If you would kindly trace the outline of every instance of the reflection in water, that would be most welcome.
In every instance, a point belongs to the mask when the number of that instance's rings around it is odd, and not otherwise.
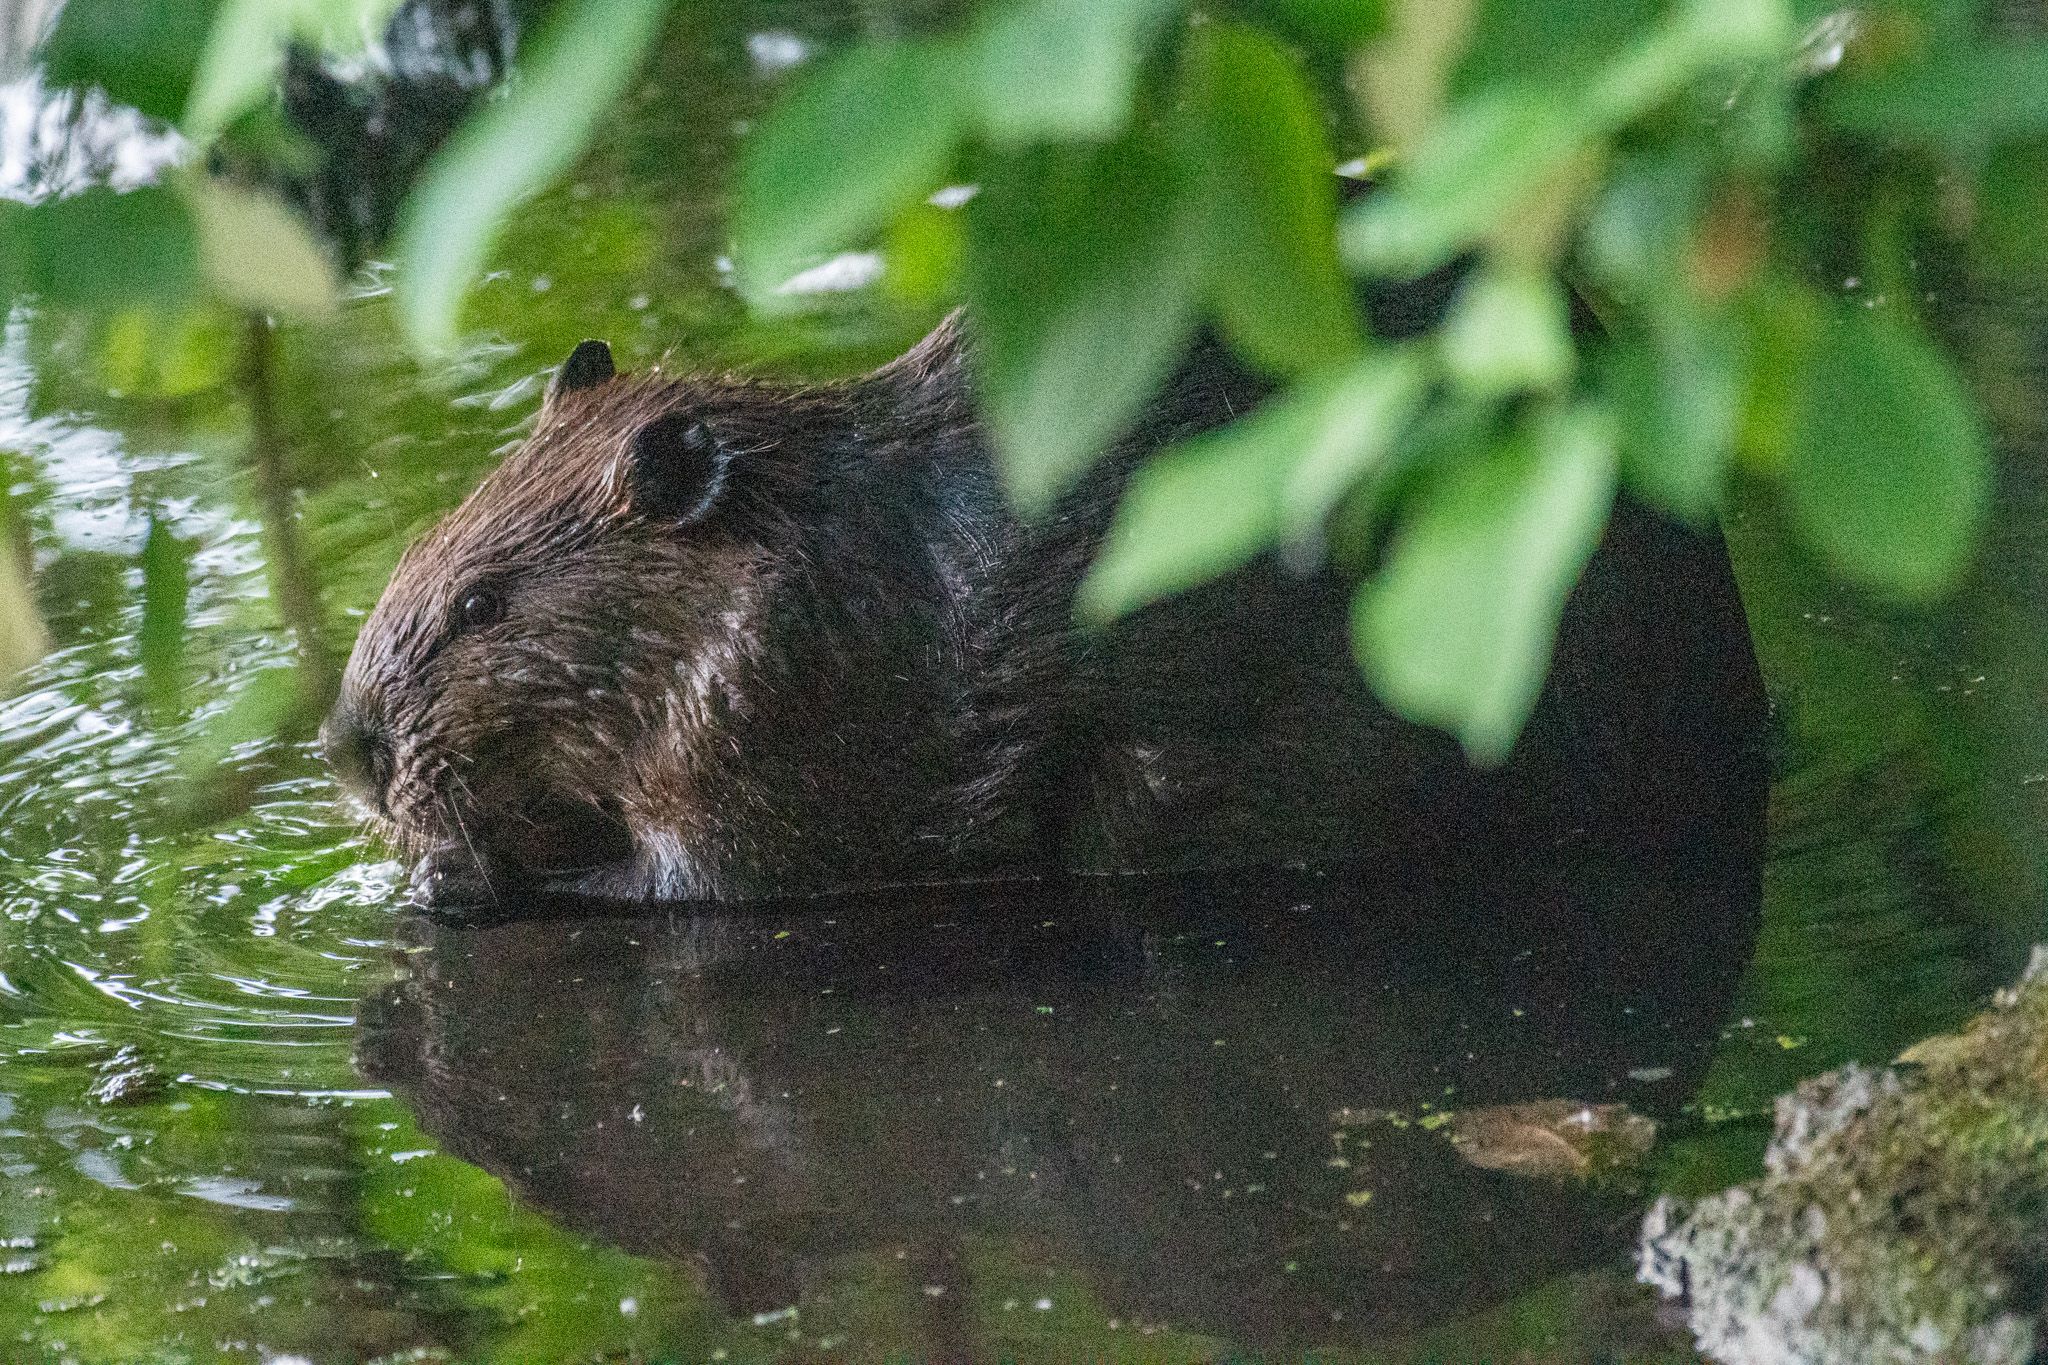
[[[429,1132],[567,1225],[636,1253],[696,1264],[730,1309],[756,1313],[810,1305],[847,1255],[899,1256],[928,1303],[920,1342],[871,1342],[872,1348],[966,1349],[958,1306],[983,1300],[971,1248],[992,1243],[1079,1274],[1111,1315],[1259,1346],[1295,1347],[1405,1331],[1486,1302],[1620,1245],[1641,1202],[1628,1191],[1487,1170],[1446,1141],[1444,1114],[1548,1098],[1624,1104],[1641,1116],[1670,1117],[1692,1096],[1754,938],[1763,793],[1739,734],[1719,779],[1644,805],[1635,839],[1609,846],[1561,831],[1553,857],[1495,847],[1394,877],[1358,871],[1016,884],[793,904],[744,913],[587,917],[553,904],[483,929],[419,922],[403,980],[363,1008],[359,1065],[410,1102]]]

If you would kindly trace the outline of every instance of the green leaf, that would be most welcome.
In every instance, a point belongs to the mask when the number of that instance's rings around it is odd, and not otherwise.
[[[341,284],[333,264],[297,213],[272,193],[205,177],[194,177],[184,187],[196,227],[201,268],[217,295],[244,308],[314,318],[334,312]]]
[[[199,283],[197,233],[184,203],[169,188],[153,187],[125,193],[100,188],[33,206],[0,202],[0,285],[11,291],[33,293],[49,303],[89,306],[184,299]]]
[[[1135,473],[1118,506],[1110,535],[1078,594],[1077,613],[1085,620],[1103,622],[1234,569],[1278,539],[1309,540],[1320,534],[1323,519],[1346,490],[1377,472],[1423,393],[1427,372],[1415,353],[1391,350],[1367,355],[1339,373],[1316,377],[1236,422],[1152,458]]]
[[[1820,107],[1825,117],[1839,127],[1884,140],[1911,140],[1970,151],[2007,138],[2048,136],[2048,42],[2037,39],[2023,43],[1936,45],[1926,59],[1871,78],[1838,81],[1828,86]]]
[[[496,235],[510,211],[573,164],[652,46],[668,0],[566,0],[533,43],[513,89],[472,117],[430,163],[423,180],[407,200],[397,234],[398,294],[401,321],[414,348],[439,353],[454,344],[462,292],[483,268]]]
[[[1183,111],[1188,131],[1187,151],[1209,206],[1212,237],[1208,250],[1213,300],[1226,334],[1258,364],[1275,373],[1294,374],[1331,364],[1357,350],[1362,338],[1350,287],[1335,250],[1336,183],[1329,169],[1335,162],[1313,94],[1293,61],[1270,38],[1242,26],[1210,23],[1197,30],[1189,45]]]
[[[1340,55],[1349,49],[1381,35],[1388,26],[1389,0],[1258,0],[1257,6],[1266,20],[1315,47],[1330,50]]]
[[[194,71],[182,121],[185,132],[201,139],[216,133],[271,90],[289,42],[297,38],[321,49],[353,51],[366,37],[378,31],[399,0],[220,0],[218,15]]]
[[[1483,399],[1500,398],[1519,391],[1556,389],[1569,380],[1577,361],[1570,331],[1569,303],[1557,281],[1545,272],[1489,264],[1466,280],[1440,331],[1440,347],[1446,374],[1470,396]]]
[[[188,101],[194,72],[211,34],[219,0],[68,0],[41,53],[47,79],[54,86],[99,87],[113,100],[164,122],[177,121]]]
[[[1245,563],[1274,541],[1278,528],[1277,488],[1299,450],[1286,413],[1262,413],[1153,457],[1134,475],[1118,507],[1109,537],[1077,594],[1077,615],[1088,622],[1107,622],[1151,602],[1205,582]]]
[[[1103,140],[1116,136],[1128,122],[1137,74],[1147,45],[1166,15],[1178,7],[1177,0],[1014,0],[997,8],[972,40],[976,74],[967,86],[974,93],[980,128],[993,144],[1013,145],[1042,140]]]
[[[1634,493],[1694,525],[1706,524],[1717,508],[1743,413],[1745,359],[1738,325],[1689,304],[1674,303],[1652,310],[1642,333],[1618,339],[1605,359],[1605,372],[1621,423],[1623,479]]]
[[[1346,214],[1341,233],[1346,259],[1360,271],[1414,276],[1436,267],[1526,206],[1533,195],[1597,140],[1613,133],[1703,73],[1725,63],[1778,59],[1788,41],[1789,19],[1780,0],[1694,0],[1604,65],[1589,80],[1483,87],[1436,122],[1398,178],[1386,190],[1367,199]]]
[[[1151,144],[1125,140],[1102,148],[1044,149],[1008,160],[986,177],[982,191],[968,206],[967,291],[978,344],[977,380],[999,462],[1013,496],[1027,512],[1041,512],[1126,430],[1180,358],[1193,331],[1205,275],[1200,214],[1190,206],[1172,164]]]
[[[1951,585],[1974,549],[1990,492],[1990,457],[1969,397],[1948,363],[1918,330],[1865,309],[1843,310],[1818,333],[1793,397],[1789,449],[1783,475],[1785,496],[1799,530],[1849,579],[1904,598],[1927,599]]]
[[[1450,468],[1405,516],[1380,574],[1361,588],[1354,605],[1354,637],[1364,668],[1387,705],[1412,720],[1452,731],[1475,763],[1494,764],[1505,759],[1540,694],[1564,600],[1598,543],[1615,493],[1616,459],[1612,426],[1598,409],[1547,411],[1509,442]]]
[[[1351,490],[1382,472],[1406,426],[1423,405],[1432,375],[1419,350],[1402,348],[1370,352],[1325,387],[1310,387],[1285,402],[1302,413],[1297,459],[1280,492],[1281,535],[1287,540],[1306,544],[1320,535],[1326,520]]]
[[[1339,235],[1346,258],[1359,271],[1414,277],[1444,263],[1504,218],[1581,148],[1587,132],[1580,111],[1561,99],[1535,90],[1486,91],[1439,120],[1394,181],[1346,212]]]
[[[772,303],[776,288],[819,257],[858,245],[943,182],[951,167],[963,125],[952,51],[935,45],[891,42],[858,46],[801,79],[742,146],[735,234],[742,286],[756,303]]]

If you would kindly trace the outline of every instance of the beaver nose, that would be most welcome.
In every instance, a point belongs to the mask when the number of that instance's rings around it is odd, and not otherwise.
[[[388,741],[366,723],[356,709],[344,703],[335,708],[322,725],[319,738],[325,757],[341,783],[348,789],[370,803],[381,813],[387,813],[386,791],[391,775],[391,759]]]

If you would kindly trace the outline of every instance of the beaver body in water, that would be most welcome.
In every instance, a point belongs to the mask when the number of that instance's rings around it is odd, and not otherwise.
[[[390,840],[415,860],[430,900],[475,901],[519,886],[620,898],[733,899],[812,893],[898,880],[1362,857],[1412,859],[1536,818],[1546,838],[1631,829],[1636,809],[1756,776],[1751,747],[1763,699],[1720,538],[1688,531],[1623,500],[1565,614],[1555,665],[1531,725],[1503,770],[1475,773],[1447,737],[1395,720],[1370,697],[1349,647],[1347,584],[1264,561],[1093,634],[1074,625],[1070,602],[1132,466],[1161,445],[1228,420],[1259,401],[1266,386],[1205,341],[1121,444],[1043,520],[1025,521],[1009,510],[971,401],[971,348],[951,321],[901,359],[862,379],[817,387],[615,373],[608,349],[585,342],[558,371],[531,437],[408,553],[358,638],[325,739],[336,769]]]

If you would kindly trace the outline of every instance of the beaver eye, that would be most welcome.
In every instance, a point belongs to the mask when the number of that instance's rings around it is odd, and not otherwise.
[[[458,630],[467,631],[480,629],[497,623],[504,616],[504,602],[502,592],[489,584],[471,587],[460,599],[455,612],[455,623]]]

